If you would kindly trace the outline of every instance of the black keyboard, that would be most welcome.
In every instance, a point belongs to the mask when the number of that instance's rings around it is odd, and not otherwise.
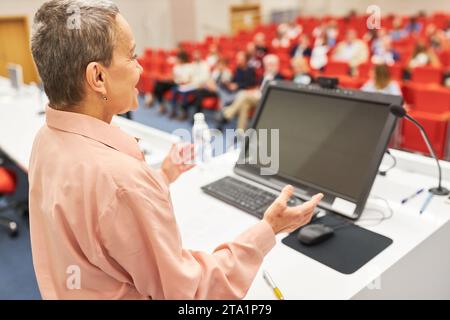
[[[202,190],[206,193],[227,203],[255,216],[262,219],[265,212],[272,202],[277,198],[276,194],[268,192],[243,181],[232,177],[227,176],[210,184],[203,186]],[[303,202],[297,198],[291,198],[288,202],[289,206],[297,205]]]

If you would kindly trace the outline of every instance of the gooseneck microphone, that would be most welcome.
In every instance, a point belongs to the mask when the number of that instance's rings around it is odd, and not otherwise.
[[[437,164],[438,170],[438,176],[439,182],[438,187],[430,188],[429,192],[435,195],[439,195],[443,196],[448,195],[450,191],[444,187],[442,187],[442,176],[441,167],[438,159],[431,144],[427,135],[422,125],[417,121],[409,115],[407,113],[405,109],[401,106],[391,105],[390,110],[392,114],[399,118],[405,118],[411,122],[418,127],[425,142],[430,153],[435,160]]]

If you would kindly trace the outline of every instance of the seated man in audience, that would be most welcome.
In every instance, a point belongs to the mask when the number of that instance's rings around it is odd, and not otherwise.
[[[291,62],[294,73],[294,76],[292,81],[295,83],[306,85],[311,84],[313,81],[313,77],[310,73],[310,69],[308,64],[305,58],[301,56],[300,56],[293,58]]]
[[[422,29],[422,22],[421,24],[418,20],[418,16],[412,16],[414,17],[410,17],[408,24],[405,26],[405,30],[410,34],[419,34]]]
[[[193,95],[197,89],[203,87],[206,83],[209,78],[209,67],[206,61],[202,60],[201,55],[199,51],[193,51],[193,60],[190,65],[188,81],[181,84],[174,88],[173,87],[172,110],[170,117],[172,118],[176,117],[178,106],[181,106],[181,113],[177,119],[181,121],[185,120],[189,117],[186,112],[189,102],[189,97]]]
[[[302,34],[298,40],[298,44],[294,46],[291,50],[290,54],[292,58],[301,57],[310,57],[312,52],[310,40],[309,36],[306,34]]]
[[[245,130],[247,126],[249,112],[257,105],[261,97],[261,90],[267,81],[284,79],[279,72],[279,58],[273,54],[269,54],[264,57],[263,63],[265,71],[264,78],[260,88],[249,89],[240,91],[235,100],[229,107],[227,107],[218,114],[219,129],[222,129],[223,125],[238,114],[238,119],[237,130]]]
[[[223,58],[219,58],[219,59],[212,71],[208,80],[205,85],[199,88],[195,93],[195,99],[193,105],[195,108],[195,113],[201,112],[202,104],[203,100],[208,97],[218,97],[220,101],[224,101],[228,91],[227,89],[231,82],[232,78],[232,74],[228,66],[228,62]],[[184,104],[184,110],[185,114],[187,114],[187,109],[188,105]]]
[[[256,55],[261,61],[268,52],[268,49],[266,41],[266,37],[264,33],[260,32],[254,36],[254,40]]]
[[[386,64],[376,64],[370,73],[370,78],[361,88],[361,90],[369,92],[376,92],[385,94],[398,95],[402,95],[401,90],[399,84],[395,81],[391,79],[389,68]]]
[[[225,87],[223,91],[221,103],[224,106],[231,104],[234,100],[238,91],[251,88],[257,86],[256,72],[255,68],[251,66],[249,55],[243,51],[239,51],[236,55],[236,68],[233,74],[231,82],[227,85]]]
[[[257,56],[256,51],[256,47],[254,43],[252,42],[248,42],[246,46],[246,50],[245,52],[247,56],[248,60],[248,66],[254,69],[254,70],[261,69],[262,69],[262,59],[259,59]]]
[[[351,68],[353,70],[361,64],[367,62],[369,57],[369,52],[367,44],[363,41],[357,38],[357,33],[353,28],[347,31],[345,39],[338,44],[334,53],[333,58],[334,60],[339,61],[347,62]]]

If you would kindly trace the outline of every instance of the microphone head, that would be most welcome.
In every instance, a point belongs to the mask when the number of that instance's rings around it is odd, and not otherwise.
[[[401,106],[391,105],[390,108],[391,113],[397,117],[401,118],[405,116],[407,114],[406,110],[402,107]]]

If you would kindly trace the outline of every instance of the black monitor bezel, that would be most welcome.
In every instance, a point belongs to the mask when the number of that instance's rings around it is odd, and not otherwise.
[[[353,216],[344,215],[348,218],[355,220],[359,218],[363,211],[384,154],[396,125],[398,119],[390,112],[376,146],[375,154],[369,166],[369,171],[364,179],[365,181],[364,186],[359,198],[355,201],[347,196],[338,193],[331,190],[323,190],[322,187],[313,185],[309,182],[298,180],[294,180],[279,174],[272,176],[261,176],[259,173],[259,167],[255,165],[244,163],[243,158],[244,160],[247,150],[241,150],[239,158],[234,168],[235,173],[277,190],[281,190],[282,186],[286,184],[291,184],[298,190],[308,190],[307,194],[296,193],[297,196],[307,201],[311,195],[318,192],[324,193],[326,197],[331,198],[338,197],[354,203],[356,206]],[[365,92],[357,90],[343,89],[328,89],[322,88],[316,85],[301,85],[286,81],[272,81],[267,83],[263,89],[262,96],[258,105],[254,116],[249,127],[251,129],[255,129],[263,110],[270,91],[274,89],[293,91],[330,97],[342,98],[374,103],[387,108],[391,106],[403,106],[403,98],[398,96],[376,93]],[[248,150],[248,142],[245,145]]]

